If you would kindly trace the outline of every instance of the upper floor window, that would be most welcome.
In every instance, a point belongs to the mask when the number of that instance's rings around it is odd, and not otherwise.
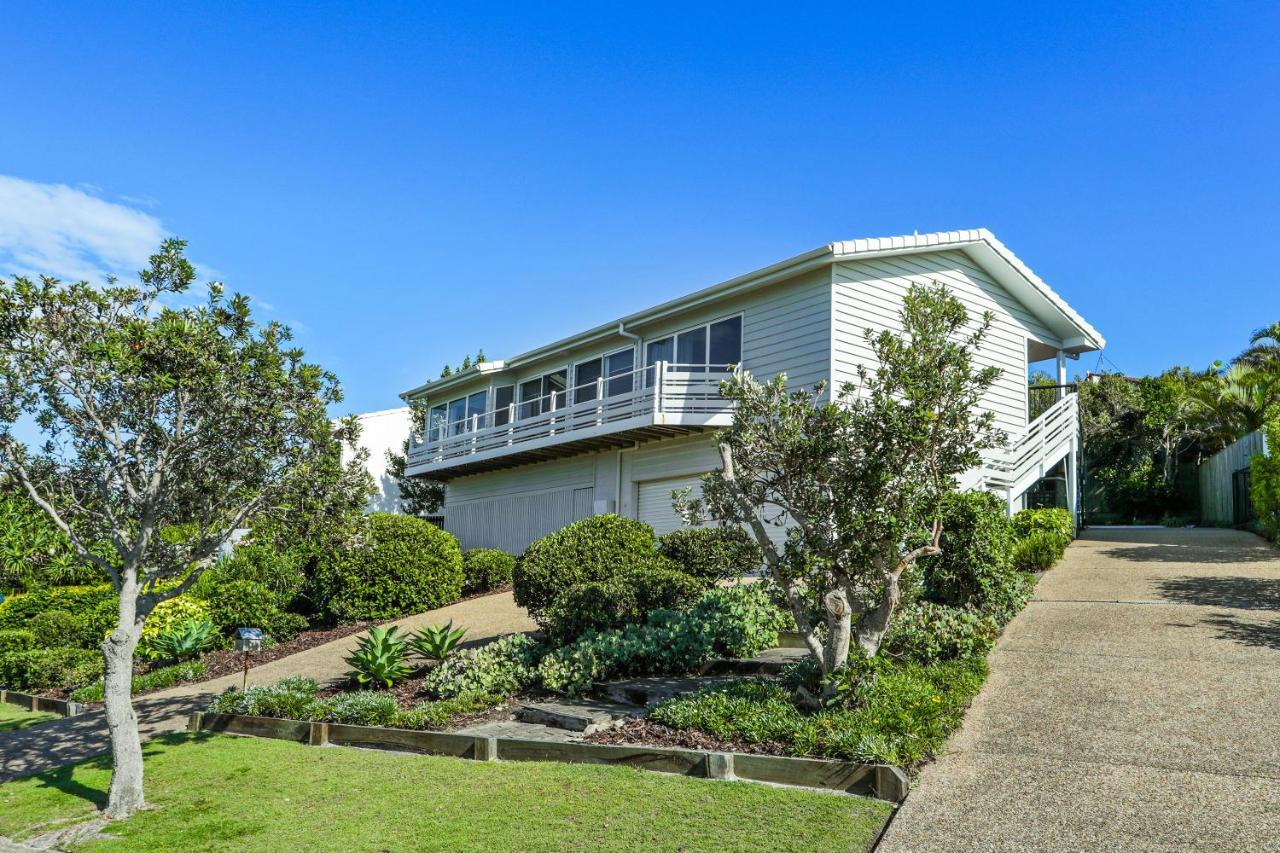
[[[542,413],[562,409],[567,405],[567,369],[560,369],[536,378],[522,382],[519,386],[519,405],[518,412],[521,419],[534,417]]]
[[[486,390],[453,400],[448,403],[434,406],[429,409],[427,425],[429,439],[440,439],[447,435],[456,435],[486,426],[484,415],[487,407],[488,391]]]
[[[666,337],[649,342],[646,349],[646,366],[651,366],[660,361],[667,362],[682,370],[721,370],[741,362],[742,346],[742,319],[740,315],[694,328]]]
[[[576,404],[597,399],[602,388],[605,396],[612,396],[629,392],[632,388],[632,378],[630,374],[634,368],[634,349],[628,349],[579,363],[574,368],[573,402]]]

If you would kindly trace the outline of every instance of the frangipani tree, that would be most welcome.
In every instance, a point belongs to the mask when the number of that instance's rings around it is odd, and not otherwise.
[[[998,367],[977,367],[974,358],[991,322],[990,314],[974,324],[962,304],[941,285],[913,286],[903,301],[901,334],[868,331],[864,334],[876,357],[876,370],[859,369],[859,382],[845,384],[829,401],[824,386],[788,392],[785,375],[763,384],[740,372],[722,385],[721,394],[734,403],[733,424],[716,435],[723,467],[703,477],[701,499],[678,498],[677,505],[691,522],[708,514],[721,522],[746,525],[764,552],[768,571],[783,591],[809,651],[826,674],[844,665],[854,642],[869,656],[877,653],[900,599],[902,574],[919,559],[941,553],[939,506],[944,495],[955,487],[956,476],[980,463],[980,451],[1002,444],[1006,438],[977,403],[1001,372]],[[778,548],[769,536],[769,521],[792,522],[785,546]]]
[[[244,296],[225,297],[219,285],[210,286],[207,301],[193,307],[177,307],[196,276],[180,240],[167,240],[134,285],[62,284],[53,279],[0,281],[0,464],[73,544],[77,554],[104,570],[119,593],[118,622],[104,642],[106,710],[114,764],[106,812],[112,818],[126,817],[144,804],[141,745],[131,697],[132,658],[147,619],[158,604],[182,594],[194,583],[232,533],[290,484],[290,478],[335,441],[325,406],[341,399],[335,377],[305,360],[284,326],[255,324]],[[45,440],[34,454],[12,434],[14,423],[25,416],[35,422]]]

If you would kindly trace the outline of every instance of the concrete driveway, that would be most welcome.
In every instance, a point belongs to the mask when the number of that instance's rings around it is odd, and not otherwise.
[[[0,781],[49,770],[105,752],[110,748],[104,711],[97,711],[0,735]],[[516,605],[510,591],[465,600],[440,609],[394,621],[408,631],[451,621],[467,630],[464,646],[474,645],[504,634],[531,631],[537,627],[523,608]],[[242,676],[237,674],[151,694],[134,700],[143,739],[184,728],[191,712],[205,710],[211,700],[230,686],[240,687]],[[349,668],[344,659],[353,650],[361,634],[356,634],[250,669],[248,684],[266,685],[292,675],[311,676],[322,682],[342,677]]]
[[[1128,850],[1183,849],[1280,850],[1280,550],[1251,534],[1229,530],[1101,529],[1087,531],[1040,583],[1034,601],[1010,624],[991,656],[991,677],[943,756],[927,767],[881,843],[880,850]]]

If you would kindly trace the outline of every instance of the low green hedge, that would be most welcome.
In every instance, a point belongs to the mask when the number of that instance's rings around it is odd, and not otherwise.
[[[23,629],[6,629],[0,631],[0,654],[18,651],[24,651],[34,648],[36,644],[35,636],[31,631]]]
[[[135,695],[168,688],[186,682],[199,680],[205,673],[205,665],[199,661],[189,661],[182,663],[158,668],[133,677],[131,691]],[[84,703],[101,702],[104,698],[104,683],[101,679],[93,683],[82,686],[71,692],[69,698],[73,701]]]
[[[465,551],[462,556],[464,581],[464,593],[473,594],[491,591],[511,584],[516,561],[514,557],[501,550],[485,548],[477,548]]]
[[[353,547],[326,555],[317,567],[312,586],[318,605],[341,621],[382,620],[435,609],[457,601],[461,597],[463,582],[462,556],[457,539],[424,519],[403,515],[375,513],[368,517],[363,539]]]
[[[42,613],[49,611],[65,611],[79,617],[87,617],[102,605],[109,605],[114,611],[116,595],[111,584],[90,586],[47,587],[8,596],[0,604],[0,629],[25,629],[29,627],[30,620]]]
[[[681,527],[660,537],[658,544],[659,553],[676,563],[683,572],[701,580],[709,586],[722,581],[741,577],[746,573],[759,569],[763,563],[763,552],[753,538],[743,529],[737,526],[709,527]]]
[[[602,631],[642,623],[648,613],[658,609],[682,609],[692,604],[705,588],[703,582],[678,570],[675,563],[657,554],[652,554],[641,564],[625,568],[608,579],[577,584],[561,591],[547,609],[543,617],[549,638],[556,643],[569,643],[589,630]]]
[[[0,686],[18,690],[44,690],[54,688],[73,688],[89,683],[102,676],[105,666],[103,655],[97,651],[69,647],[59,648],[39,648],[0,654]]]

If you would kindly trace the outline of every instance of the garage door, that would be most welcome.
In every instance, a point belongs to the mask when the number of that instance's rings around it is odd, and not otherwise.
[[[653,527],[658,536],[684,526],[683,520],[675,511],[672,505],[671,491],[691,488],[692,497],[699,497],[701,493],[700,484],[701,475],[642,482],[638,484],[637,518]]]

